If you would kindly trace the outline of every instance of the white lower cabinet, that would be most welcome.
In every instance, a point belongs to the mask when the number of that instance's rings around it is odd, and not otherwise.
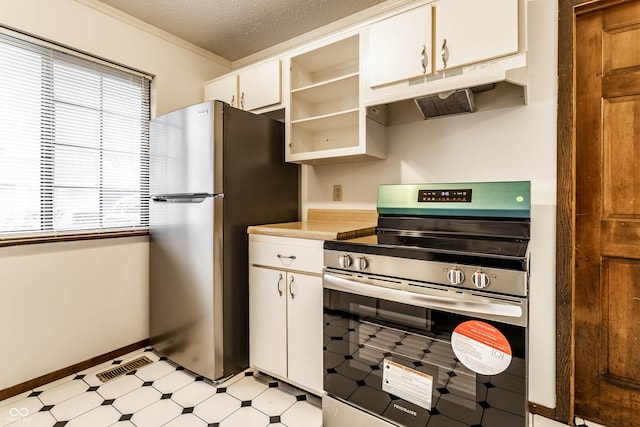
[[[249,295],[250,363],[252,367],[278,377],[314,393],[322,394],[322,278],[319,273],[322,263],[322,241],[250,235]],[[313,265],[308,272],[292,270],[296,265]],[[280,244],[279,239],[284,242],[294,242],[300,245]]]

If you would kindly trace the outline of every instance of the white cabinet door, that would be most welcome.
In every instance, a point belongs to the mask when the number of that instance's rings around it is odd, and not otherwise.
[[[436,3],[435,10],[436,21],[434,46],[437,72],[448,69],[510,54],[518,51],[518,0],[441,0]]]
[[[288,359],[289,363],[288,370],[288,377],[293,381],[311,388],[318,393],[322,393],[323,385],[322,346],[323,348],[322,325],[323,308],[322,303],[322,281],[321,277],[288,272],[287,277],[288,303]]]
[[[238,77],[240,108],[249,111],[281,103],[281,64],[280,60],[276,60],[263,63],[246,69],[241,71]]]
[[[249,329],[250,351],[250,364],[255,367],[283,377],[287,376],[287,317],[287,291],[286,272],[251,266],[249,270]]]
[[[213,100],[220,100],[234,107],[238,107],[238,92],[237,74],[233,74],[231,75],[227,75],[218,79],[209,82],[205,85],[204,92],[204,101]]]
[[[322,277],[318,274],[307,274],[289,270],[293,269],[310,268],[309,272],[314,272],[322,263],[322,252],[323,242],[319,240],[288,238],[250,234],[249,253],[249,328],[250,362],[251,366],[291,382],[317,394],[321,394],[323,377],[322,356],[323,336]],[[300,260],[300,264],[291,263]]]
[[[369,26],[369,39],[367,53],[367,71],[369,88],[432,73],[433,68],[432,53],[432,5],[425,5],[391,17],[373,24]]]

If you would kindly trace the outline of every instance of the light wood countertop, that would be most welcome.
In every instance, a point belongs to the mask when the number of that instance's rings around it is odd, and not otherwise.
[[[366,210],[331,210],[309,209],[307,221],[249,226],[247,232],[251,234],[259,234],[284,237],[289,237],[322,240],[342,240],[371,235],[375,234],[377,222],[377,212]]]

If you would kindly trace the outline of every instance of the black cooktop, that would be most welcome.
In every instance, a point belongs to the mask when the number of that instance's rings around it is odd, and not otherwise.
[[[502,268],[527,271],[530,224],[528,219],[518,220],[463,218],[414,217],[394,216],[379,216],[376,236],[351,240],[325,242],[325,249],[355,252],[364,254],[379,255],[424,260]]]
[[[412,247],[426,249],[441,252],[461,253],[462,254],[483,256],[525,257],[526,253],[528,241],[520,240],[491,239],[467,237],[419,236],[414,235],[394,234],[385,233],[387,234],[378,234],[378,244],[396,246]]]

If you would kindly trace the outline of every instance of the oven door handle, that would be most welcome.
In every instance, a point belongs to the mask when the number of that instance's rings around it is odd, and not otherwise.
[[[453,311],[462,314],[476,314],[494,317],[510,318],[509,323],[526,326],[526,318],[523,314],[523,309],[520,303],[480,296],[466,297],[462,294],[458,294],[454,297],[446,297],[422,293],[411,292],[404,290],[372,285],[351,279],[345,279],[325,272],[323,282],[324,288],[387,300],[428,308],[435,308]],[[429,292],[424,287],[421,292]]]

